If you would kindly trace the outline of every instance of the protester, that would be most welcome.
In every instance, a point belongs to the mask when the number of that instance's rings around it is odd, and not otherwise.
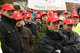
[[[15,9],[13,5],[14,4],[7,3],[3,5],[1,11],[2,9],[2,13],[0,25],[0,30],[1,44],[3,53],[22,53],[22,47],[20,39],[20,35],[17,31],[17,27],[14,25],[16,25],[16,21],[17,20],[13,19],[13,12]]]
[[[22,53],[34,53],[34,42],[31,31],[29,31],[31,30],[26,27],[24,27],[24,21],[22,17],[22,14],[20,13],[16,13],[18,14],[14,13],[13,18],[17,21],[16,24],[16,25],[18,29],[20,34],[20,38],[22,45]]]

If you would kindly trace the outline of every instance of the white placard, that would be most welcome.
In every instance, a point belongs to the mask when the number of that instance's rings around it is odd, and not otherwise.
[[[30,8],[40,10],[54,10],[52,9],[61,10],[66,10],[66,5],[64,0],[28,0],[28,8]]]
[[[80,0],[65,0],[65,2],[76,3],[80,3]]]

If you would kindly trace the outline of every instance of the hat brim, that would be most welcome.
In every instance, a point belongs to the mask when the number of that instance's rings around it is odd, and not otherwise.
[[[73,17],[80,18],[77,16],[71,16]]]
[[[56,20],[52,20],[51,22],[62,21],[59,19],[54,19]]]
[[[17,10],[13,8],[11,9],[5,9],[8,10]]]
[[[68,24],[75,24],[73,23],[65,23]]]

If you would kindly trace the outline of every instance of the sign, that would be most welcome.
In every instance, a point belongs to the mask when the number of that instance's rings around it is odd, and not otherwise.
[[[77,3],[80,3],[80,0],[65,0],[65,2]]]
[[[28,8],[40,10],[54,10],[52,9],[61,10],[66,10],[66,5],[64,0],[28,0]]]

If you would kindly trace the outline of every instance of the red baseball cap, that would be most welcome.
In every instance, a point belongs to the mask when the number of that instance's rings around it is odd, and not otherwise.
[[[16,20],[24,19],[22,17],[22,14],[20,13],[18,13],[18,10],[17,12],[13,14],[13,18]]]
[[[75,9],[74,5],[73,7],[72,5],[72,9]]]
[[[54,14],[54,15],[48,17],[47,21],[47,25],[49,21],[50,22],[60,21],[59,17],[58,16]]]
[[[74,20],[72,19],[68,18],[66,19],[65,19],[63,23],[70,24],[74,24]]]
[[[3,11],[4,10],[15,10],[14,6],[12,5],[14,4],[7,3],[3,5],[1,10]]]
[[[14,11],[13,14],[17,14],[21,12],[18,11]]]
[[[32,10],[29,10],[27,11],[32,13]]]
[[[24,11],[23,9],[22,14],[27,14],[28,13],[25,9]]]
[[[44,12],[40,12],[40,16],[45,15],[47,15],[47,12],[43,11]]]
[[[52,10],[53,12],[57,12],[57,10]]]
[[[72,18],[75,17],[79,18],[79,15],[75,13],[73,15],[72,13]]]
[[[49,16],[53,14],[53,11],[50,11],[48,12]]]
[[[0,15],[2,13],[0,9]]]
[[[24,14],[24,18],[30,18],[31,16],[31,14],[27,13],[29,14]]]
[[[40,14],[36,14],[35,17],[36,18],[40,18]]]
[[[35,11],[37,11],[37,9],[32,10]]]
[[[64,13],[62,14],[66,14],[70,13],[66,10],[62,12]]]

